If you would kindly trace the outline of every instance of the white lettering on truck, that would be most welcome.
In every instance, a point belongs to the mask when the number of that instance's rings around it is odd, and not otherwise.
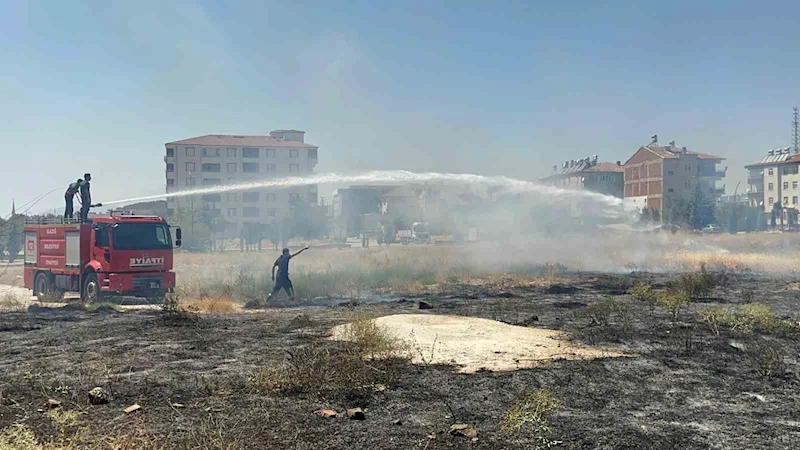
[[[44,242],[43,247],[45,250],[57,250],[60,248],[60,244],[58,243],[45,243]]]
[[[131,267],[162,267],[164,262],[164,257],[143,257],[139,258],[133,257],[135,258],[130,258],[129,265]]]

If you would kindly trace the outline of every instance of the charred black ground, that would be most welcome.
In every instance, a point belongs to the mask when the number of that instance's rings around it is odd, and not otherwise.
[[[501,433],[498,425],[510,408],[524,395],[545,387],[564,405],[552,416],[552,431],[546,440],[559,448],[676,449],[735,448],[800,448],[798,344],[794,333],[783,331],[713,329],[701,319],[700,309],[721,305],[735,306],[748,302],[768,304],[778,316],[789,320],[799,293],[788,281],[747,273],[724,274],[710,295],[695,300],[674,319],[663,307],[652,308],[627,294],[636,283],[645,280],[659,292],[679,275],[636,274],[611,275],[569,274],[551,283],[509,288],[500,283],[489,286],[457,286],[441,295],[366,305],[355,304],[313,308],[279,308],[240,314],[200,315],[154,311],[86,311],[64,309],[0,315],[0,429],[19,423],[33,430],[38,441],[80,448],[431,448],[534,448],[543,441],[529,428],[513,434]],[[405,312],[463,315],[493,319],[519,325],[565,330],[579,343],[619,347],[638,356],[584,361],[555,361],[536,368],[500,373],[460,374],[451,366],[414,366],[401,361],[376,361],[348,380],[372,380],[371,385],[329,389],[264,389],[258,378],[291,360],[317,361],[322,351],[333,360],[346,353],[347,344],[327,340],[329,328],[363,314],[378,316]],[[753,352],[765,341],[781,347],[781,369],[765,376]],[[86,392],[99,385],[113,397],[108,405],[90,405]],[[479,430],[477,440],[447,433],[453,423],[469,424]],[[356,407],[364,408],[366,420],[347,420],[345,410]],[[342,374],[317,366],[321,379],[340,380]],[[335,409],[341,416],[327,419],[311,413],[321,408]],[[54,415],[47,404],[48,398],[62,402]],[[121,410],[135,403],[143,408],[128,415]],[[78,412],[71,420],[53,420],[68,411]],[[433,307],[420,312],[419,299]]]

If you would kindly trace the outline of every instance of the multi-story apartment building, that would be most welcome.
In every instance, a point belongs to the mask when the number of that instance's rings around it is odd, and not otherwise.
[[[607,162],[598,162],[597,155],[578,160],[565,161],[560,166],[554,165],[552,174],[542,179],[544,183],[570,189],[587,190],[612,196],[622,198],[624,182],[623,175],[624,170],[619,161],[615,163]]]
[[[313,172],[318,160],[318,147],[304,143],[304,131],[294,130],[276,130],[265,136],[219,135],[207,135],[166,143],[166,188],[168,192],[259,181],[290,176],[302,176]],[[182,196],[170,197],[167,204],[168,214],[178,208],[209,208],[225,220],[225,231],[216,237],[227,238],[239,237],[244,223],[251,223],[265,225],[274,224],[283,217],[293,214],[299,201],[317,205],[318,190],[316,185],[288,188],[257,189],[237,192],[215,193],[197,196]]]
[[[792,153],[790,148],[769,151],[766,157],[757,163],[746,166],[748,173],[748,199],[750,206],[762,208],[765,213],[770,213],[776,203],[780,203],[780,208],[799,208],[800,186],[800,155]]]
[[[716,201],[725,193],[725,187],[718,184],[725,176],[727,168],[720,170],[716,167],[724,158],[708,154],[689,151],[686,147],[649,145],[641,147],[624,165],[624,195],[626,200],[653,209],[664,210],[668,205],[670,198],[678,198],[689,199],[698,186],[707,195]]]

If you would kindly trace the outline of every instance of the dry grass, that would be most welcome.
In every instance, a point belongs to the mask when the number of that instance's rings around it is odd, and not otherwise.
[[[276,367],[263,367],[254,372],[248,379],[247,386],[251,392],[261,394],[277,391],[287,393],[308,393],[324,397],[341,395],[347,397],[370,395],[380,388],[384,389],[397,381],[410,360],[403,344],[372,319],[365,316],[359,316],[346,328],[345,335],[350,339],[348,343],[301,347],[288,352],[288,357],[283,365]]]
[[[23,311],[26,309],[28,302],[24,296],[14,291],[4,291],[0,293],[0,312],[6,312]]]
[[[231,313],[241,311],[240,305],[229,298],[223,297],[212,298],[207,297],[203,298],[181,300],[179,303],[179,307],[188,312],[210,314]]]

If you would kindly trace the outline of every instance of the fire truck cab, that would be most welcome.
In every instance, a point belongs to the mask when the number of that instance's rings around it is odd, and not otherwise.
[[[155,216],[140,216],[123,213],[113,213],[109,215],[92,215],[87,224],[70,219],[27,219],[25,229],[24,285],[38,297],[60,298],[67,292],[79,293],[85,303],[100,302],[105,297],[118,295],[144,297],[160,300],[175,287],[176,279],[173,270],[173,244],[169,226],[163,218]],[[181,229],[177,228],[175,246],[181,246]]]

